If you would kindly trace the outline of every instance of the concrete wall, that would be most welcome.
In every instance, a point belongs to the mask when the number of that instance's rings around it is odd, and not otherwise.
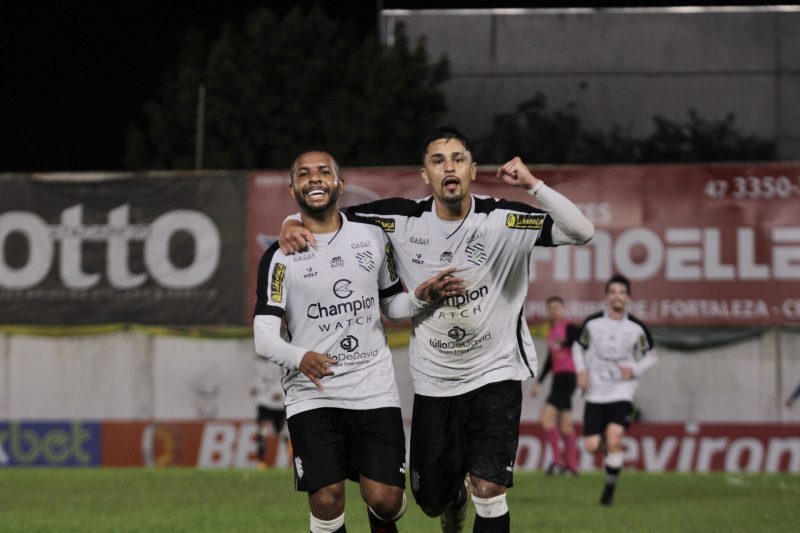
[[[249,390],[253,382],[252,366],[254,355],[251,339],[222,340],[156,336],[133,332],[77,337],[39,337],[5,334],[0,337],[0,420],[85,419],[107,420],[249,418],[255,414]],[[791,411],[781,404],[800,378],[800,333],[771,330],[759,338],[719,348],[686,353],[659,348],[660,364],[643,377],[637,400],[647,421],[747,421],[751,422],[800,421],[800,403]],[[410,418],[412,397],[406,347],[393,348],[397,378],[405,417]],[[550,384],[547,379],[543,393],[535,399],[530,396],[531,381],[524,384],[523,420],[535,420]],[[583,401],[576,393],[575,416],[582,417]],[[537,339],[537,349],[544,354],[544,343]]]
[[[652,132],[652,117],[657,114],[675,121],[685,121],[688,107],[696,109],[704,118],[719,119],[734,112],[738,130],[777,142],[781,159],[800,159],[800,31],[800,6],[765,7],[715,8],[711,10],[617,9],[409,11],[384,11],[383,18],[385,40],[392,43],[395,23],[404,22],[412,39],[425,38],[431,58],[449,57],[453,75],[446,87],[450,120],[467,128],[476,138],[489,132],[495,114],[511,111],[538,91],[546,95],[550,110],[560,109],[572,101],[586,128],[607,131],[616,123],[640,137]]]

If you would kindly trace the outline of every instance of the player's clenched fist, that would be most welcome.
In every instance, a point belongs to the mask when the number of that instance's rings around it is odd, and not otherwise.
[[[321,382],[322,377],[335,375],[329,367],[337,362],[327,355],[312,351],[308,351],[304,355],[299,365],[299,370],[311,380],[319,390],[323,390],[324,388]]]
[[[534,176],[519,157],[515,157],[500,167],[497,172],[497,177],[503,179],[503,181],[509,185],[529,189],[539,183],[539,179]]]

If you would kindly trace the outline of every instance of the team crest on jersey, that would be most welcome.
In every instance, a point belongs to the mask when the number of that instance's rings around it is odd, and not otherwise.
[[[544,221],[544,215],[537,214],[537,215],[511,213],[506,216],[506,227],[514,229],[542,229]]]
[[[451,251],[445,251],[440,254],[440,262],[446,263],[450,263],[452,260],[453,255]]]
[[[355,254],[359,265],[363,270],[368,272],[372,271],[375,265],[372,255],[370,251],[366,251]]]
[[[344,267],[344,261],[342,257],[340,256],[336,256],[330,260],[330,267],[333,268],[339,268]]]
[[[359,345],[358,339],[352,335],[349,335],[343,339],[340,343],[341,348],[346,351],[353,351],[357,349]]]
[[[273,272],[271,283],[271,294],[270,298],[272,302],[280,303],[282,300],[282,290],[286,267],[285,264],[277,263]]]
[[[368,220],[374,224],[380,226],[385,232],[390,233],[395,232],[395,220],[390,218],[371,217],[367,217]]]
[[[455,341],[459,341],[463,340],[466,336],[466,331],[458,326],[453,326],[448,332],[448,337]]]
[[[397,281],[398,277],[394,254],[392,244],[387,242],[385,248],[387,259],[387,265],[391,281],[393,282]]]
[[[466,253],[468,262],[477,266],[482,264],[486,259],[486,254],[482,243],[477,242],[466,247]]]

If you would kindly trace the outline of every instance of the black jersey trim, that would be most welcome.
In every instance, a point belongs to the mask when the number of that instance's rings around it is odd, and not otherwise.
[[[529,360],[524,348],[524,345],[522,337],[522,327],[527,327],[524,317],[524,309],[521,309],[519,315],[518,314],[517,341],[518,345],[521,356],[531,376],[531,377],[535,377],[535,371],[531,368]]]
[[[401,282],[396,282],[396,283],[386,288],[379,290],[379,299],[384,299],[399,293],[403,292],[403,288]]]
[[[495,198],[482,198],[472,195],[475,202],[475,212],[480,213],[487,214],[495,210],[500,209],[522,212],[523,213],[538,213],[545,214],[547,212],[526,203]]]
[[[642,351],[644,352],[648,351],[655,346],[653,337],[649,329],[639,318],[632,314],[628,314],[627,316],[629,320],[637,324],[641,327],[645,334],[648,343],[648,347]]]
[[[344,213],[349,217],[358,217],[368,222],[369,218],[363,215],[374,215],[387,216],[394,215],[410,217],[420,217],[427,212],[432,211],[433,201],[433,197],[429,197],[421,200],[413,200],[402,198],[390,198],[357,205],[344,208]]]
[[[580,332],[578,337],[576,340],[582,347],[584,350],[588,349],[589,345],[588,333],[587,326],[590,321],[600,318],[605,315],[603,311],[599,311],[594,313],[587,316],[583,322],[580,328]]]
[[[275,254],[279,249],[279,243],[276,241],[263,253],[259,263],[257,274],[256,301],[254,316],[260,314],[268,314],[260,312],[264,307],[268,305],[269,297],[268,293],[269,287],[269,270]]]
[[[273,305],[263,304],[259,302],[256,305],[254,316],[265,315],[275,316],[279,318],[283,318],[285,314],[285,310],[282,308]]]
[[[550,247],[554,246],[552,237],[553,219],[551,216],[547,215],[544,220],[543,226],[538,236],[535,244],[539,246]]]

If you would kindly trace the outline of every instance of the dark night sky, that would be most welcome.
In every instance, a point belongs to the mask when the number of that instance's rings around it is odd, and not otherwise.
[[[0,5],[0,73],[0,171],[121,170],[127,124],[141,117],[141,104],[156,97],[161,75],[174,66],[181,38],[191,28],[202,27],[211,41],[217,35],[224,21],[240,23],[258,6],[267,6],[284,13],[291,5],[311,5],[313,1],[265,1],[252,0],[218,1],[161,0],[88,2],[76,0],[47,1],[27,0],[4,0]],[[364,33],[375,30],[377,1],[322,0],[323,7],[330,16],[352,22]],[[383,0],[384,8],[461,7],[554,7],[556,3],[513,1],[421,1]],[[573,2],[571,6],[592,5]],[[699,2],[687,2],[683,5],[695,5]],[[754,2],[724,2],[729,4]]]

